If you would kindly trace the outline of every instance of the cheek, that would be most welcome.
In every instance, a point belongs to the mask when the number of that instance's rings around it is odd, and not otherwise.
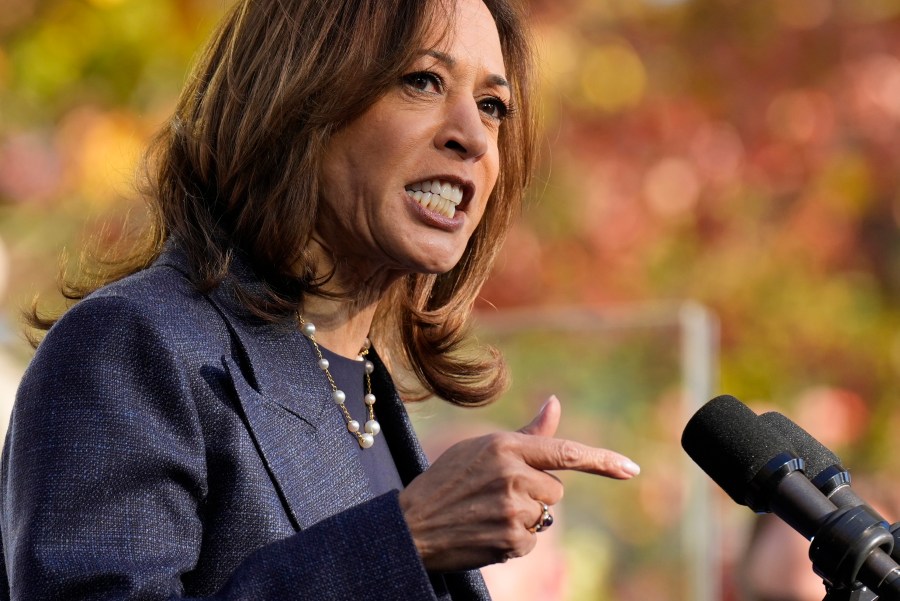
[[[489,185],[492,187],[496,184],[501,168],[502,163],[501,156],[501,152],[499,147],[499,143],[496,136],[492,139],[492,147],[484,157],[485,165],[486,177],[489,181]]]
[[[320,181],[321,186],[320,195],[325,205],[337,212],[357,208],[371,190],[379,185],[383,178],[387,165],[379,160],[378,146],[364,136],[356,136],[345,130],[330,148],[323,162]]]
[[[345,132],[338,132],[331,140],[322,159],[320,170],[320,195],[327,205],[334,206],[335,201],[346,193],[349,182],[345,174],[351,170],[352,161],[351,146]]]

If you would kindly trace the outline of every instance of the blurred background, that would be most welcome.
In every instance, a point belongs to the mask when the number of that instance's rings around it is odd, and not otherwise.
[[[705,482],[677,443],[686,418],[707,396],[728,391],[760,411],[778,408],[834,449],[879,496],[888,518],[898,520],[892,482],[900,473],[900,239],[900,0],[531,0],[532,21],[541,62],[543,157],[527,209],[513,230],[479,306],[481,335],[506,351],[515,383],[509,396],[485,411],[459,413],[430,401],[410,409],[430,449],[436,454],[457,436],[525,425],[550,392],[563,399],[563,433],[589,443],[616,448],[641,463],[645,472],[631,483],[611,483],[569,474],[558,527],[543,535],[536,554],[489,571],[496,598],[690,601],[822,598],[822,592],[755,592],[740,569],[757,524]],[[112,240],[142,219],[133,189],[135,168],[147,139],[171,113],[191,59],[228,3],[223,0],[0,0],[0,411],[4,425],[18,379],[32,352],[22,336],[19,313],[39,293],[49,308],[63,306],[55,289],[60,266],[75,261],[88,242]]]

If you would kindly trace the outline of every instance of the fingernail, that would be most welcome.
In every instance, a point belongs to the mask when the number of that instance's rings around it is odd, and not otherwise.
[[[548,406],[556,397],[555,395],[552,395],[544,402],[539,411],[539,414],[543,414],[546,409]]]
[[[628,459],[626,459],[619,465],[623,471],[631,476],[635,476],[639,474],[641,470],[640,466],[632,461]]]

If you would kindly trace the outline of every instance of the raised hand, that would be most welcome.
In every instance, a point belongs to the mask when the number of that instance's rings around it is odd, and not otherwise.
[[[452,571],[475,568],[527,554],[536,545],[536,535],[531,528],[541,519],[542,503],[552,506],[563,498],[563,484],[548,470],[573,470],[619,479],[629,479],[639,472],[639,467],[626,457],[609,450],[591,447],[569,440],[554,438],[561,414],[560,402],[553,395],[544,405],[532,422],[516,432],[501,432],[461,441],[442,454],[427,471],[415,479],[400,494],[400,503],[417,547],[427,569],[434,571]]]

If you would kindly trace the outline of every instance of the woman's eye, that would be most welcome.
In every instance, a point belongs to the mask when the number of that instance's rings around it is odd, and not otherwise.
[[[492,118],[498,121],[502,121],[509,114],[509,108],[507,104],[498,98],[488,98],[479,102],[479,106],[480,110]]]
[[[403,76],[403,82],[410,87],[419,91],[437,93],[442,92],[442,82],[439,76],[433,73],[424,71],[411,73]]]

